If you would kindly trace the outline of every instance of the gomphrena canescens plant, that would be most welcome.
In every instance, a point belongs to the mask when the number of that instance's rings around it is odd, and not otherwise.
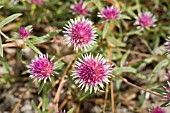
[[[26,38],[30,35],[30,31],[26,30],[26,28],[24,27],[20,27],[18,31],[19,31],[20,38],[22,39]]]
[[[137,26],[138,29],[142,29],[143,31],[144,28],[151,27],[155,27],[156,26],[155,22],[158,20],[154,17],[156,16],[152,16],[154,15],[150,12],[142,12],[144,13],[140,13],[138,16],[138,17],[135,22],[134,25],[138,25]]]
[[[43,3],[43,0],[32,0],[33,3],[39,5]]]
[[[153,108],[150,110],[150,113],[166,113],[165,110],[158,106]]]
[[[54,74],[58,74],[54,71],[54,66],[55,62],[54,64],[53,61],[54,57],[53,56],[50,60],[48,57],[48,53],[47,55],[39,55],[39,57],[36,57],[33,61],[32,59],[31,64],[28,65],[29,71],[31,73],[30,77],[35,79],[36,80],[44,80],[44,83],[46,83],[46,81],[48,78],[51,82],[51,80],[50,76]]]
[[[66,27],[62,27],[66,30],[64,31],[63,31],[65,35],[64,35],[67,41],[68,45],[69,46],[74,45],[74,50],[78,51],[79,47],[82,51],[83,49],[85,50],[90,47],[92,46],[92,44],[96,43],[96,39],[97,35],[96,33],[96,29],[97,28],[93,27],[93,22],[92,22],[87,19],[86,20],[83,16],[83,18],[73,19],[75,20],[71,19],[70,20],[67,25],[64,26]]]
[[[120,18],[120,10],[115,8],[114,6],[109,7],[108,5],[106,8],[103,8],[101,13],[98,13],[98,17],[104,18],[103,19],[108,21],[111,20],[116,20]]]
[[[99,87],[104,88],[104,86],[103,82],[108,83],[109,83],[109,79],[112,74],[113,69],[112,65],[110,65],[108,64],[108,60],[104,59],[104,58],[101,54],[97,54],[97,55],[94,59],[92,55],[93,54],[84,54],[86,55],[82,55],[82,59],[79,58],[79,61],[76,61],[75,66],[75,70],[74,70],[72,75],[71,75],[75,81],[76,84],[80,84],[77,86],[82,88],[81,89],[85,88],[85,92],[89,89],[90,89],[90,94],[94,88],[95,93],[99,88]]]
[[[73,14],[77,14],[85,16],[88,14],[87,6],[83,6],[84,3],[82,1],[76,4],[72,5],[71,6],[72,11],[73,9]]]

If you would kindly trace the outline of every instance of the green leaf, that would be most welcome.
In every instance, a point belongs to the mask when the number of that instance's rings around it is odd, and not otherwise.
[[[136,73],[138,71],[134,68],[130,67],[117,67],[119,68],[115,68],[113,72],[114,74],[119,75],[123,73],[124,72]]]
[[[74,109],[75,108],[71,108],[67,113],[73,113]]]
[[[44,36],[40,37],[32,36],[30,36],[28,37],[33,39],[29,41],[33,44],[36,44],[43,43],[49,40],[53,37],[57,35],[61,30],[57,30],[55,31],[50,33]]]
[[[138,30],[133,30],[124,34],[127,36],[134,35],[142,35],[141,31],[143,30],[140,29]]]
[[[120,67],[124,67],[123,66],[126,62],[126,60],[130,52],[130,50],[128,50],[122,57],[121,61],[120,62]]]
[[[113,36],[114,37],[107,37],[108,40],[113,44],[118,47],[125,47],[127,45],[121,41],[122,40],[117,39]]]
[[[146,91],[145,93],[141,95],[139,102],[137,104],[138,107],[141,107],[142,106],[144,101],[146,97]]]
[[[60,61],[61,62],[57,62],[54,66],[54,69],[61,70],[63,68],[64,64],[64,62]]]
[[[42,106],[42,110],[45,112],[48,108],[48,103],[47,92],[49,91],[44,91],[43,95],[43,99],[42,102],[43,102]],[[46,88],[45,87],[45,89],[46,89]]]
[[[8,17],[2,21],[0,23],[0,29],[4,26],[12,21],[22,15],[21,13],[18,13],[14,14]]]
[[[0,37],[0,54],[2,58],[3,56],[3,50],[2,43],[1,34]]]
[[[170,101],[168,101],[164,103],[160,106],[162,107],[166,107],[170,105]]]
[[[38,96],[40,94],[43,89],[45,83],[43,82],[45,81],[40,81],[38,91]]]
[[[102,37],[103,39],[106,38],[106,35],[109,29],[110,24],[108,23],[110,22],[106,22],[104,26],[103,33],[102,32]]]
[[[123,15],[120,15],[121,19],[126,19],[131,20],[131,18],[129,16],[125,15],[121,14]]]
[[[18,40],[21,38],[10,38],[6,40],[6,42]]]
[[[154,67],[154,68],[148,79],[148,80],[152,80],[150,79],[162,68],[168,65],[169,64],[169,60],[165,59],[161,61]]]
[[[37,53],[41,55],[42,55],[42,54],[39,49],[35,46],[28,40],[27,39],[26,44],[31,48]]]
[[[33,107],[37,112],[38,110],[38,113],[41,113],[41,109],[40,111],[34,102],[33,100],[31,103]]]
[[[86,97],[90,95],[90,92],[85,93],[83,96],[82,94],[82,98],[81,96],[79,100],[81,101],[85,99]]]
[[[152,91],[156,92],[163,95],[164,94],[167,92],[165,90],[157,89],[152,89]]]

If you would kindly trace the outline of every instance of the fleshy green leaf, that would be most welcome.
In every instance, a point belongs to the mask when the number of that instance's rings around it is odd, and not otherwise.
[[[67,113],[73,113],[74,109],[75,108],[71,108]]]
[[[162,107],[166,107],[170,105],[170,101],[168,101],[164,103],[160,106]]]
[[[161,61],[154,67],[154,68],[148,79],[148,80],[152,80],[150,79],[162,68],[168,65],[169,61],[170,60],[165,59]]]
[[[36,53],[41,54],[42,54],[39,49],[32,44],[28,39],[26,42],[26,43],[29,47],[33,49]]]
[[[43,43],[49,40],[53,37],[57,35],[61,30],[57,30],[55,31],[50,33],[44,36],[40,37],[32,36],[30,36],[28,37],[33,39],[31,40],[30,40],[32,44],[36,44]]]
[[[118,47],[125,47],[127,45],[121,41],[122,40],[117,39],[114,37],[107,37],[108,40],[114,45]]]
[[[0,28],[1,28],[15,19],[22,15],[21,13],[18,13],[14,14],[8,17],[2,21],[0,23]]]
[[[109,29],[110,24],[108,23],[110,22],[106,22],[104,26],[103,33],[102,32],[102,37],[103,39],[106,38],[106,35]]]
[[[54,69],[61,70],[64,65],[64,62],[61,61],[59,62],[54,65]]]
[[[38,110],[38,113],[42,113],[41,110],[40,111],[34,102],[33,100],[31,103],[33,107],[37,112]]]
[[[119,68],[115,68],[113,72],[114,74],[119,75],[123,73],[124,72],[136,73],[138,71],[134,68],[130,67],[117,67]]]
[[[38,96],[40,94],[43,89],[44,85],[45,84],[43,80],[41,82],[40,80],[38,91]]]
[[[127,51],[122,57],[121,61],[120,62],[120,67],[124,67],[123,66],[126,62],[126,60],[130,52],[131,51]]]

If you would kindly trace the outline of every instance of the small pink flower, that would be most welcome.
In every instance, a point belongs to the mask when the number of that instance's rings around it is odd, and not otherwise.
[[[168,36],[168,38],[164,45],[167,47],[165,47],[167,54],[170,54],[170,36]]]
[[[64,31],[62,31],[66,34],[64,35],[67,41],[68,45],[69,46],[74,45],[74,50],[78,51],[78,48],[82,49],[80,50],[85,49],[86,51],[87,47],[91,47],[92,44],[96,43],[95,41],[97,36],[96,32],[96,28],[93,27],[93,22],[92,22],[87,19],[83,18],[79,18],[77,19],[69,19],[71,20],[67,23],[69,24],[64,26],[66,27],[62,27],[66,30]]]
[[[26,27],[20,27],[19,30],[20,38],[22,39],[26,38],[30,35],[30,31],[28,31],[24,28]]]
[[[32,75],[30,75],[31,78],[35,78],[35,80],[44,80],[45,83],[47,81],[45,80],[49,78],[51,82],[50,74],[51,75],[55,74],[54,73],[58,74],[54,71],[54,64],[52,60],[55,58],[53,56],[53,58],[49,60],[48,57],[48,55],[41,55],[38,57],[36,57],[36,59],[31,61],[31,63],[32,64],[28,65],[29,71]]]
[[[140,28],[143,29],[147,27],[155,27],[156,26],[155,22],[157,21],[155,17],[154,15],[153,17],[153,14],[149,12],[142,12],[144,13],[140,13],[137,19],[134,24],[135,25],[139,26],[136,28]]]
[[[43,2],[43,0],[32,0],[32,2],[38,5],[42,4]]]
[[[98,17],[104,18],[104,19],[108,21],[109,20],[115,20],[119,19],[120,14],[120,10],[115,8],[116,7],[111,6],[111,7],[106,6],[108,7],[104,8],[103,8],[101,13],[98,13]]]
[[[99,54],[94,58],[93,57],[90,53],[90,55],[86,55],[88,54],[81,56],[84,58],[82,59],[79,58],[79,61],[76,61],[75,68],[75,70],[71,76],[73,76],[73,79],[75,79],[75,83],[80,85],[77,86],[82,88],[81,89],[85,88],[85,92],[89,89],[90,89],[90,94],[94,88],[95,93],[99,88],[99,86],[103,89],[104,87],[103,82],[108,83],[109,83],[109,79],[112,74],[112,69],[113,71],[112,65],[107,64],[108,62],[107,60],[103,58],[103,56]]]
[[[162,109],[162,108],[158,106],[156,107],[151,110],[150,109],[150,113],[165,113],[164,109]]]
[[[87,6],[83,7],[83,2],[79,2],[78,4],[71,5],[71,9],[75,12],[72,12],[75,14],[79,14],[85,16],[88,14]]]

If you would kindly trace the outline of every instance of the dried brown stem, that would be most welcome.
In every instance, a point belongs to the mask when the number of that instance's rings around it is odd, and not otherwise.
[[[134,84],[133,84],[126,79],[121,77],[117,75],[113,75],[118,78],[127,84],[131,86],[136,88],[145,92],[147,92],[154,95],[159,97],[164,98],[164,96],[160,94],[153,92],[147,89],[145,89],[141,87]]]
[[[5,38],[8,39],[10,38],[6,35],[0,30],[0,34]]]
[[[62,78],[60,82],[59,86],[55,95],[55,97],[53,101],[54,104],[56,104],[56,110],[58,113],[58,104],[60,96],[60,92],[64,84],[64,79],[67,72],[69,68],[72,63],[73,59],[74,61],[75,56],[74,54],[74,56],[71,60],[70,58],[70,61],[67,66],[62,76]]]
[[[112,104],[111,102],[112,106],[112,113],[114,113],[114,84],[112,78],[112,76],[110,82],[111,96],[111,100]],[[112,49],[113,48],[109,48],[108,51],[108,57],[109,63],[111,63]]]

